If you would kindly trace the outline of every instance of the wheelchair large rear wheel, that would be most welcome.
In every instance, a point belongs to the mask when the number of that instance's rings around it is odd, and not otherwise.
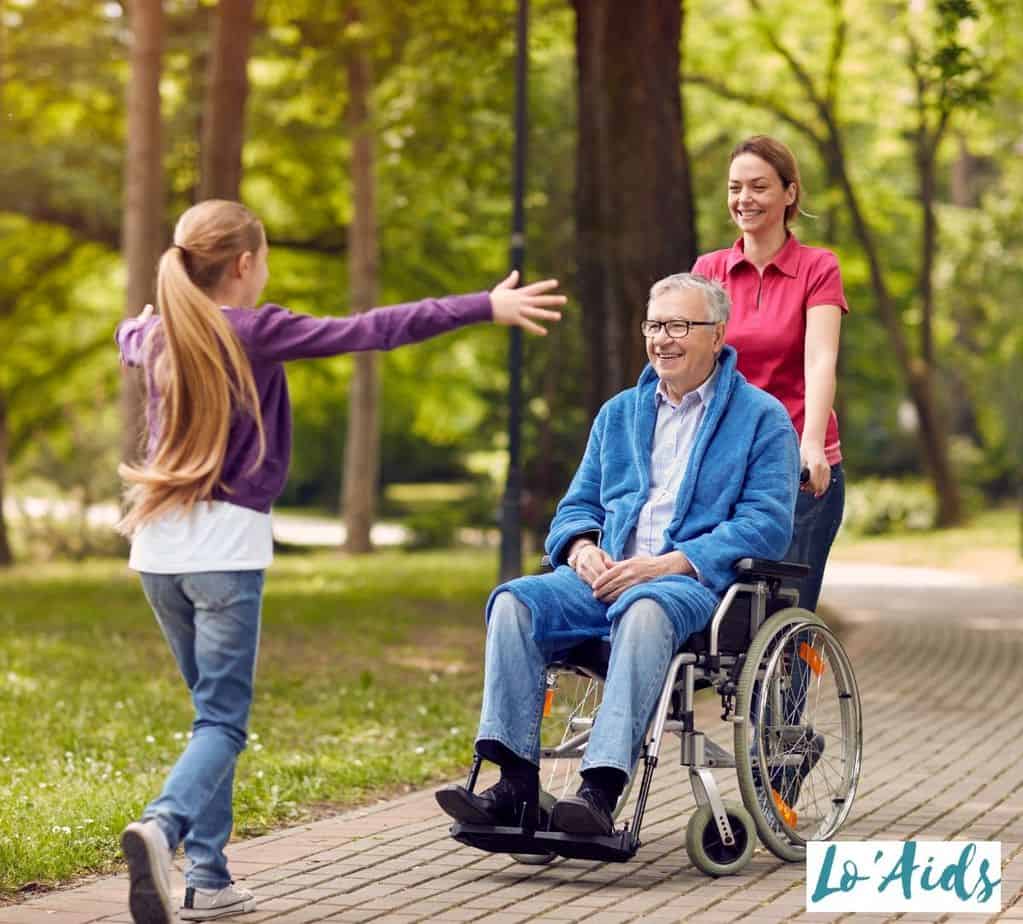
[[[753,817],[762,842],[779,858],[794,862],[805,859],[807,840],[828,840],[836,834],[850,812],[859,777],[862,748],[862,718],[858,689],[849,659],[833,632],[814,614],[796,607],[777,612],[761,627],[749,649],[740,678],[736,702],[735,755],[738,779],[743,801]]]

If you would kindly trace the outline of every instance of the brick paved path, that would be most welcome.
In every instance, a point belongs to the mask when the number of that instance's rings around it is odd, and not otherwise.
[[[824,600],[848,621],[842,636],[856,669],[864,706],[865,748],[860,790],[844,836],[853,839],[978,839],[1003,841],[1003,912],[990,920],[1023,921],[1023,592],[1017,588],[986,589],[967,580],[934,572],[848,567],[830,570]],[[684,826],[695,805],[688,782],[671,758],[677,746],[673,742],[662,756],[643,829],[643,847],[630,864],[604,864],[559,860],[546,867],[528,867],[458,845],[447,837],[448,824],[428,792],[231,846],[231,870],[262,898],[259,911],[236,919],[244,922],[479,921],[491,923],[529,921],[828,921],[843,917],[804,912],[804,867],[780,862],[761,848],[743,875],[713,881],[691,867],[684,849]],[[127,922],[125,876],[100,880],[0,910],[0,924]],[[719,721],[716,701],[702,704],[699,725],[729,747],[731,727]],[[725,798],[739,798],[733,773],[717,773]],[[904,915],[898,920],[952,920],[938,915]],[[855,924],[887,917],[861,914],[844,916]]]

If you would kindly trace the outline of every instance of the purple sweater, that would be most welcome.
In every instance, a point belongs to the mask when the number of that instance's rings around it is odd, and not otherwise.
[[[223,308],[249,358],[259,398],[266,439],[266,452],[260,467],[250,472],[258,453],[258,433],[251,417],[239,413],[233,416],[220,486],[215,490],[212,498],[266,513],[284,488],[290,462],[292,421],[283,361],[320,357],[367,350],[387,350],[409,343],[421,341],[464,325],[492,319],[492,309],[487,292],[420,301],[377,309],[345,317],[315,317],[294,313],[272,303],[257,309]],[[119,323],[115,336],[124,363],[130,366],[144,366],[143,344],[148,333],[161,322],[158,315],[141,324],[132,318]],[[147,364],[150,430],[148,446],[151,454],[157,444],[159,395],[150,368]]]

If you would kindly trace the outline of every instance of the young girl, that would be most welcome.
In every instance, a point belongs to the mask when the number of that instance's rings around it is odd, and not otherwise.
[[[802,187],[797,160],[787,145],[761,134],[744,140],[731,152],[727,203],[730,216],[742,234],[732,247],[700,256],[692,270],[724,285],[734,304],[726,331],[726,342],[738,349],[738,368],[749,381],[774,395],[786,406],[800,439],[800,457],[810,476],[797,501],[794,538],[785,559],[809,563],[810,575],[800,585],[800,607],[816,610],[826,561],[843,516],[844,480],[837,419],[833,407],[841,320],[847,309],[838,261],[830,250],[802,245],[787,225],[800,211]]]
[[[514,272],[490,292],[420,301],[341,318],[319,318],[292,313],[274,304],[255,308],[268,279],[267,244],[261,223],[239,203],[210,199],[186,211],[175,226],[174,243],[161,257],[157,283],[159,315],[148,305],[137,318],[120,323],[116,336],[123,364],[145,368],[149,433],[146,464],[119,468],[127,485],[128,512],[118,527],[133,539],[129,566],[140,573],[143,588],[190,691],[195,711],[192,737],[167,779],[162,792],[122,834],[121,842],[130,869],[130,908],[135,922],[167,924],[173,920],[169,873],[173,852],[181,842],[189,861],[181,919],[206,920],[254,909],[253,893],[233,886],[224,852],[232,826],[232,799],[235,763],[245,745],[258,645],[264,570],[272,560],[271,506],[284,487],[290,458],[291,416],[283,361],[363,350],[382,350],[421,340],[485,319],[545,335],[539,321],[558,321],[564,296],[546,294],[558,285],[553,279],[516,289]]]

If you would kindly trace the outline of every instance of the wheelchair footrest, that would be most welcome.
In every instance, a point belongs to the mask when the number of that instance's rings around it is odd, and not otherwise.
[[[520,827],[477,825],[455,822],[450,829],[451,836],[458,842],[486,851],[498,853],[546,855],[554,854],[570,858],[616,862],[630,861],[641,844],[628,830],[616,831],[610,835],[579,835],[547,830],[529,831]]]

